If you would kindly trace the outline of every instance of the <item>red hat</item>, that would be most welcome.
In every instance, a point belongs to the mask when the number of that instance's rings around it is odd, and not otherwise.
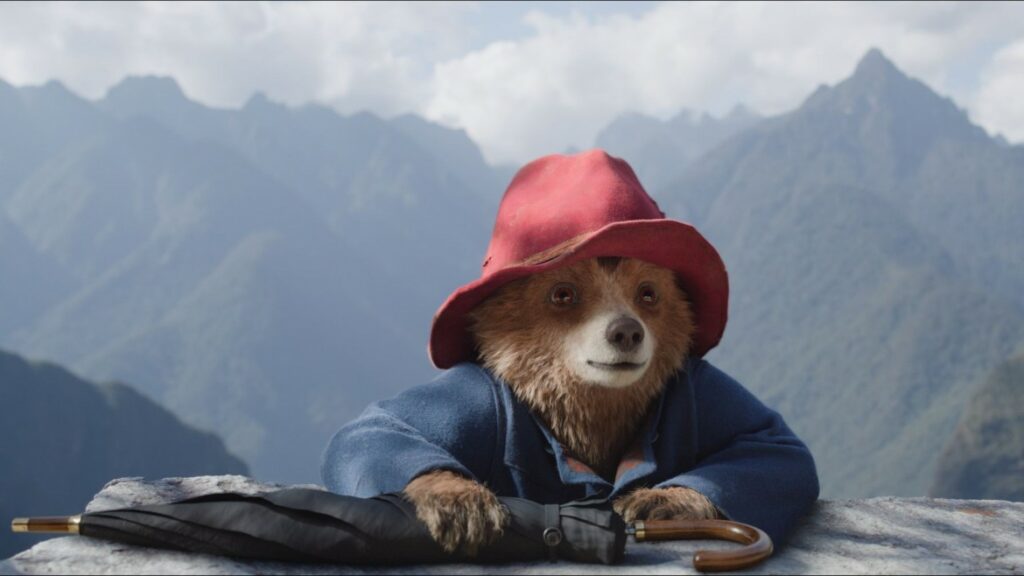
[[[516,279],[592,257],[627,257],[643,260],[675,271],[689,296],[694,312],[697,329],[691,354],[700,357],[719,343],[727,321],[728,278],[723,262],[714,247],[691,225],[666,218],[625,161],[596,149],[573,155],[548,155],[525,165],[514,177],[502,199],[480,278],[455,290],[434,315],[428,352],[434,365],[443,369],[475,358],[474,344],[467,327],[467,314],[501,286]],[[550,259],[536,256],[561,246]]]

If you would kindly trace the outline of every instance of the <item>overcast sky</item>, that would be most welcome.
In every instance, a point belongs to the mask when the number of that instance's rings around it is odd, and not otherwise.
[[[868,47],[877,46],[901,68],[966,108],[975,122],[1016,142],[1024,141],[1024,3],[896,3],[806,4],[609,2],[593,3],[393,3],[385,4],[276,2],[264,3],[0,3],[0,78],[15,85],[38,84],[56,78],[81,95],[96,99],[127,74],[173,75],[189,97],[213,106],[239,107],[256,91],[292,106],[312,101],[326,102],[345,114],[365,109],[386,117],[410,111],[449,126],[464,128],[492,162],[519,163],[547,153],[590,146],[597,132],[618,115],[631,110],[667,119],[684,108],[720,115],[739,102],[767,115],[792,109],[820,83],[832,84],[848,76]]]

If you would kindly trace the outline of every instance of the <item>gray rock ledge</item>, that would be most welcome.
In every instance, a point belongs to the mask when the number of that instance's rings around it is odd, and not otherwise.
[[[749,573],[936,574],[986,573],[995,574],[1024,574],[1024,503],[997,501],[977,501],[918,498],[875,498],[845,501],[820,501],[801,525],[786,548]],[[44,542],[0,563],[0,574],[271,574],[514,573],[521,574],[557,573],[638,574],[695,574],[690,557],[697,548],[727,548],[729,544],[690,541],[628,544],[625,564],[605,566],[542,562],[495,566],[460,564],[390,568],[250,562],[212,556],[153,550],[79,537],[59,537]],[[241,476],[212,476],[188,478],[170,478],[148,483],[139,478],[121,478],[108,483],[86,508],[90,511],[164,502],[216,492],[231,491],[254,493],[276,489],[282,486],[259,483]],[[62,512],[39,510],[38,515]]]

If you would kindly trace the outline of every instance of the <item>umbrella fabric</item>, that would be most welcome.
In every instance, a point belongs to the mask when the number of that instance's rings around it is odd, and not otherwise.
[[[511,497],[499,498],[510,511],[510,521],[499,541],[480,549],[475,557],[447,553],[432,539],[425,525],[416,518],[414,505],[395,493],[372,498],[350,497],[313,489],[288,489],[255,495],[231,493],[214,494],[171,503],[83,514],[78,531],[83,535],[139,545],[257,560],[316,562],[372,565],[450,562],[460,560],[491,563],[514,562],[556,558],[577,562],[612,564],[623,560],[626,536],[625,525],[606,500],[578,502],[560,505],[546,505]]]

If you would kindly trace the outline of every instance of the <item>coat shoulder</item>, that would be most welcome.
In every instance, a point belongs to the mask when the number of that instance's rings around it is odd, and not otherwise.
[[[428,383],[412,387],[392,399],[382,401],[376,405],[381,409],[401,415],[411,421],[424,422],[435,421],[438,426],[451,426],[457,421],[493,425],[497,414],[498,406],[497,381],[481,366],[475,363],[463,362],[443,371]]]
[[[468,402],[472,404],[481,404],[492,405],[499,382],[484,368],[479,364],[468,362],[463,362],[443,371],[430,382],[426,386],[445,391],[452,395],[457,395],[461,402]]]
[[[706,360],[699,358],[688,360],[685,365],[685,371],[699,411],[709,411],[718,412],[725,406],[729,406],[735,412],[749,413],[766,411],[766,407],[762,403],[752,392],[731,376]]]
[[[691,358],[686,361],[683,370],[695,392],[711,392],[715,388],[743,388],[741,384],[729,375],[703,358]]]
[[[701,382],[723,378],[729,378],[726,374],[708,361],[702,358],[689,357],[684,364],[683,370],[692,382]]]
[[[373,403],[356,419],[343,426],[333,437],[323,455],[321,471],[325,486],[337,493],[365,497],[402,490],[417,475],[433,469],[448,469],[472,477],[487,478],[493,463],[497,442],[499,408],[495,399],[494,384],[488,373],[478,366],[466,363],[445,370],[428,383],[409,388],[392,398]]]

